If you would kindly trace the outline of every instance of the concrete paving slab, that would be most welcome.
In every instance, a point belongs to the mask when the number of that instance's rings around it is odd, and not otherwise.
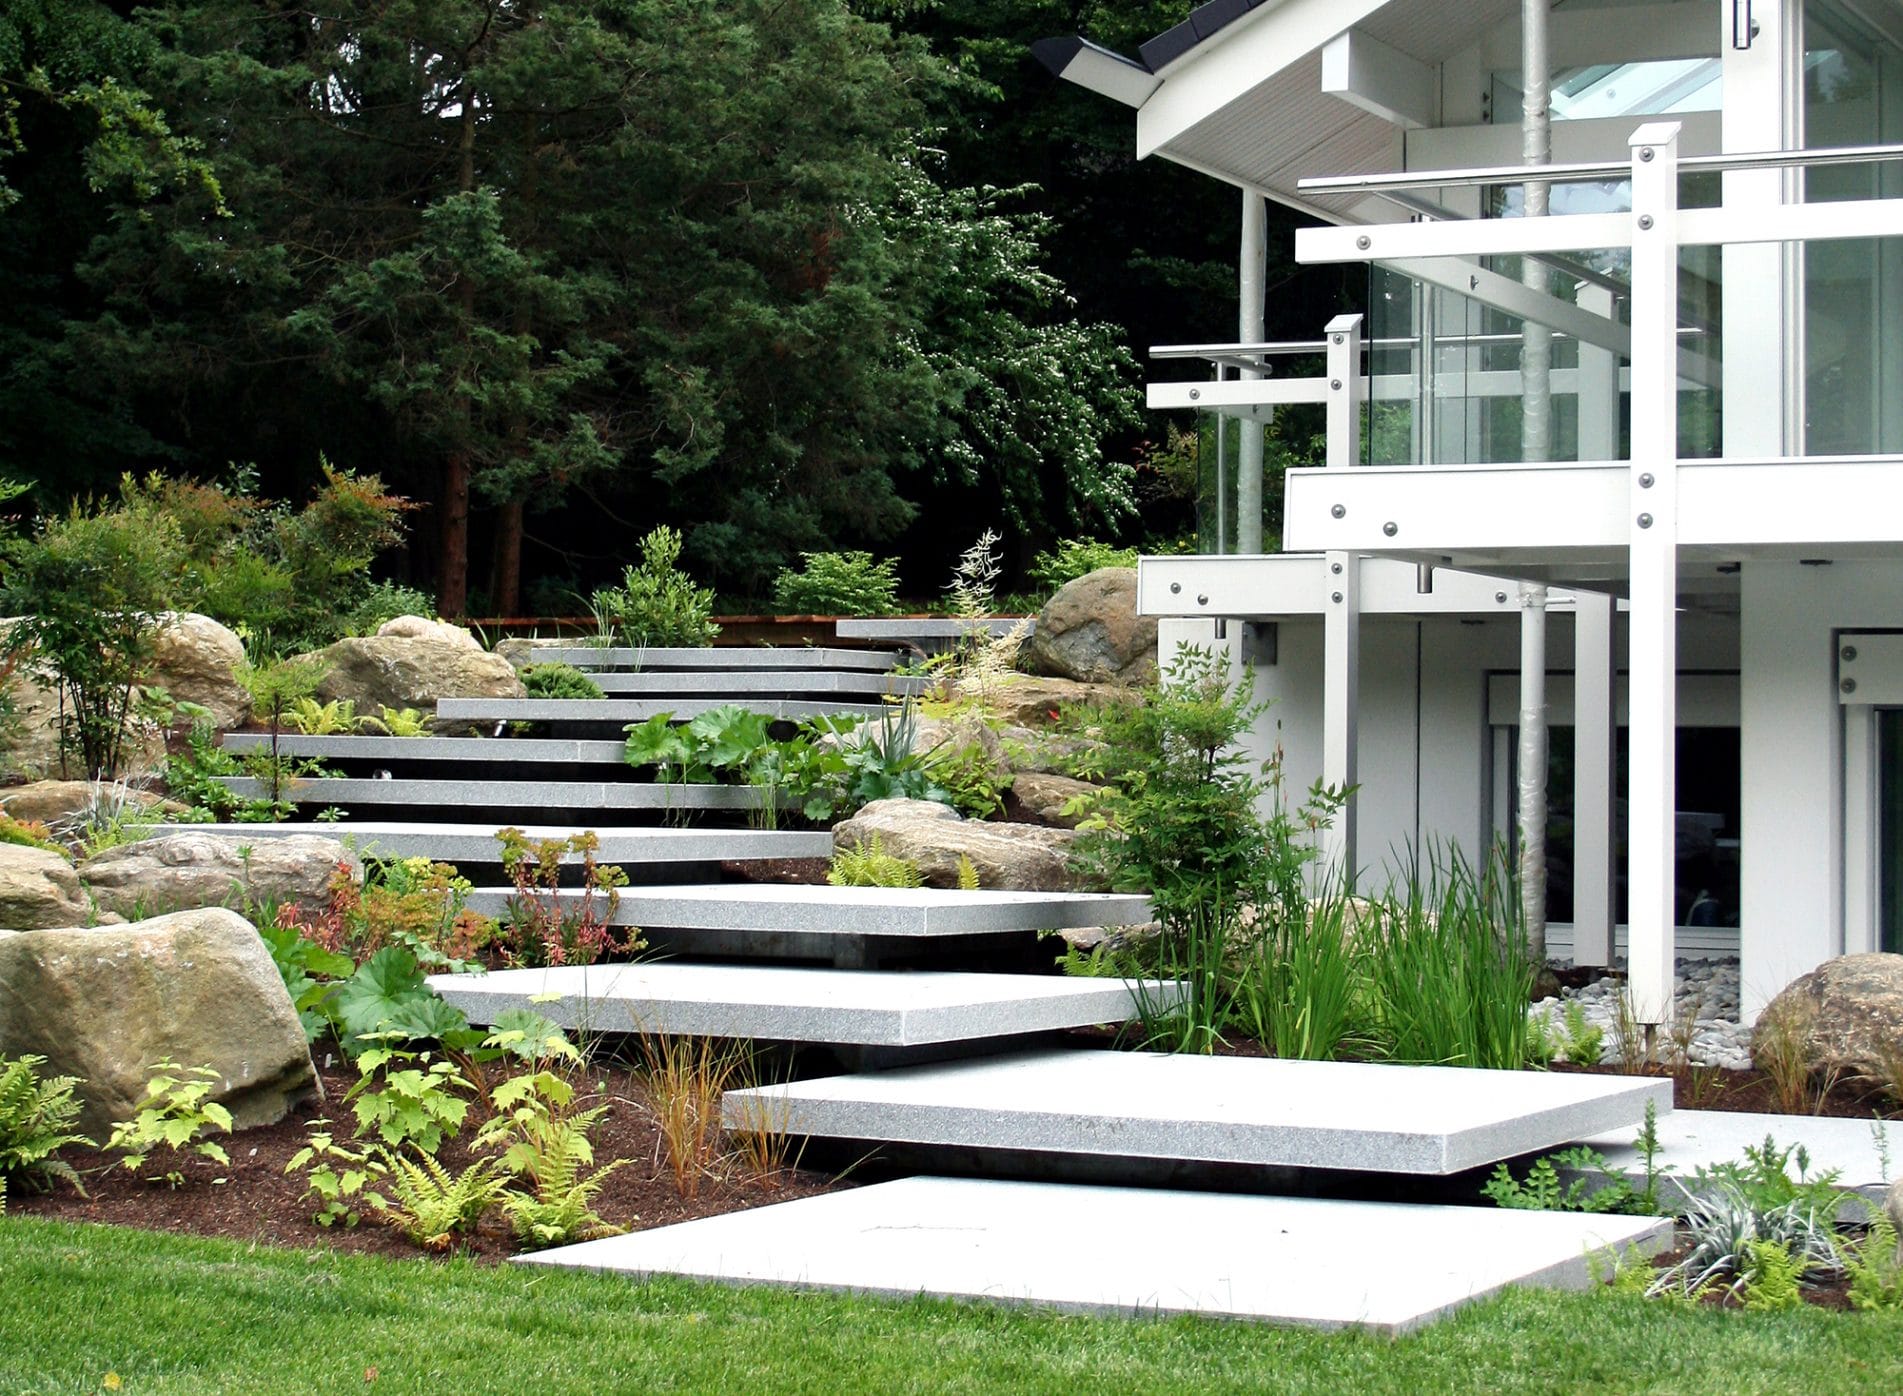
[[[490,808],[533,809],[751,812],[761,808],[761,793],[749,786],[664,783],[632,779],[606,782],[309,777],[291,781],[284,794],[298,805],[389,805],[421,808],[462,806]],[[263,798],[268,791],[264,782],[248,777],[223,777],[220,783],[245,798]]]
[[[679,671],[599,672],[590,677],[609,695],[677,695],[726,698],[745,704],[755,695],[829,695],[916,696],[926,692],[930,681],[922,676],[902,676],[872,672],[786,671],[750,670],[706,672]]]
[[[523,764],[624,764],[625,743],[620,740],[495,737],[393,737],[370,735],[307,736],[288,732],[279,736],[278,749],[282,755],[368,762],[429,762],[448,761]],[[224,735],[220,745],[235,753],[270,750],[269,733],[243,732]]]
[[[1667,1173],[1664,1186],[1681,1188],[1700,1167],[1743,1160],[1746,1147],[1760,1147],[1769,1135],[1780,1149],[1802,1143],[1808,1155],[1810,1176],[1833,1170],[1839,1171],[1838,1185],[1881,1203],[1890,1182],[1883,1155],[1888,1148],[1891,1168],[1903,1167],[1903,1124],[1854,1119],[1741,1112],[1678,1110],[1659,1118],[1657,1128],[1661,1150],[1657,1162]],[[1637,1186],[1644,1186],[1644,1162],[1634,1142],[1635,1129],[1601,1132],[1580,1141],[1602,1154],[1614,1170]]]
[[[155,833],[180,828],[260,839],[319,833],[350,840],[361,854],[384,858],[420,856],[456,864],[492,864],[500,861],[495,824],[412,823],[350,820],[342,823],[216,823],[185,826],[151,825]],[[597,860],[604,864],[624,864],[830,857],[831,832],[761,831],[747,829],[599,828]],[[576,825],[517,824],[531,841],[564,839],[589,827]]]
[[[1132,987],[1120,980],[944,971],[892,972],[662,961],[432,976],[429,985],[480,1025],[508,1008],[533,1008],[571,1029],[600,1032],[648,1032],[746,1039],[894,1047],[974,1040],[1124,1021],[1132,1015]],[[1176,986],[1150,983],[1148,992],[1166,996]]]
[[[1142,924],[1152,918],[1147,897],[1122,894],[851,887],[773,884],[688,884],[623,889],[615,918],[616,924],[677,929],[752,931],[793,931],[820,934],[927,938],[941,936]],[[470,893],[468,905],[485,914],[496,915],[514,894],[509,888],[484,888]],[[581,889],[565,889],[563,897],[580,898]]]
[[[615,669],[664,670],[838,670],[881,671],[893,668],[897,656],[889,650],[786,646],[745,646],[690,648],[566,647],[548,646],[510,657],[519,666],[530,663],[564,663],[587,670]]]
[[[766,1107],[785,1115],[791,1133],[832,1138],[1286,1167],[1446,1175],[1564,1144],[1580,1136],[1638,1124],[1648,1099],[1670,1111],[1670,1082],[1643,1078],[1088,1050],[1057,1048],[978,1060],[831,1077],[728,1093],[729,1120]]]
[[[610,698],[594,699],[441,699],[437,705],[438,718],[460,721],[607,723],[640,722],[664,714],[684,722],[709,711],[730,705],[734,700],[684,697],[635,699]],[[741,705],[770,718],[794,720],[819,716],[874,717],[889,707],[885,704],[842,700],[754,697]]]
[[[675,1275],[723,1283],[825,1289],[907,1298],[921,1294],[1121,1315],[1193,1314],[1323,1328],[1355,1326],[1391,1336],[1414,1329],[1511,1285],[1579,1289],[1591,1282],[1590,1255],[1607,1250],[1654,1253],[1669,1241],[1671,1225],[1663,1220],[974,1179],[916,1177],[525,1255],[518,1263],[625,1273],[631,1276]]]
[[[899,643],[922,641],[951,642],[971,634],[974,622],[952,617],[922,617],[900,618],[879,617],[875,618],[841,618],[836,622],[835,631],[840,638]],[[1021,617],[990,617],[974,623],[985,633],[994,636],[1006,635],[1020,623]]]

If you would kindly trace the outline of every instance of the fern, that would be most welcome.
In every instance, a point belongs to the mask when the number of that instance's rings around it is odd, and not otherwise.
[[[886,852],[881,837],[875,834],[867,843],[851,848],[836,849],[827,874],[827,881],[834,886],[913,888],[922,886],[923,878],[918,868],[903,858]]]
[[[383,1216],[415,1244],[430,1250],[448,1250],[458,1234],[468,1234],[501,1199],[509,1179],[493,1160],[479,1160],[455,1175],[433,1157],[418,1150],[415,1160],[386,1150],[384,1157],[389,1169],[387,1184],[391,1195],[383,1209]]]
[[[502,1196],[501,1205],[518,1237],[530,1245],[545,1246],[621,1233],[593,1210],[594,1200],[607,1177],[628,1161],[619,1159],[590,1172],[595,1159],[589,1134],[609,1108],[605,1105],[577,1113],[569,1113],[574,1088],[550,1071],[521,1074],[499,1084],[492,1096],[496,1114],[477,1135],[476,1148],[503,1148],[498,1164],[503,1171],[530,1183],[527,1191],[511,1189]]]
[[[1742,1302],[1745,1309],[1753,1311],[1774,1311],[1798,1308],[1804,1304],[1801,1282],[1809,1266],[1808,1259],[1775,1240],[1764,1238],[1754,1238],[1746,1242],[1748,1265],[1742,1280]]]
[[[394,709],[386,705],[380,705],[376,716],[366,715],[357,718],[357,731],[381,734],[394,737],[416,737],[427,736],[431,733],[429,716],[417,708]]]
[[[1848,1297],[1852,1307],[1866,1311],[1892,1311],[1903,1309],[1903,1249],[1899,1248],[1898,1233],[1889,1219],[1879,1213],[1860,1242],[1845,1247],[1845,1265],[1850,1279]]]
[[[320,704],[314,697],[303,697],[295,700],[284,715],[285,723],[305,735],[349,734],[357,729],[359,721],[353,699],[339,699]]]
[[[1584,1147],[1575,1147],[1533,1162],[1524,1181],[1516,1180],[1505,1163],[1499,1165],[1482,1189],[1483,1195],[1505,1209],[1607,1213],[1629,1211],[1635,1197],[1629,1185],[1612,1173],[1609,1163],[1597,1152]],[[1607,1180],[1598,1188],[1590,1188],[1588,1176],[1575,1177],[1571,1183],[1562,1185],[1560,1174],[1561,1167],[1582,1175],[1594,1170]]]
[[[10,1175],[21,1175],[31,1180],[56,1177],[69,1181],[84,1196],[84,1188],[72,1166],[55,1157],[58,1150],[72,1143],[91,1145],[92,1141],[71,1129],[82,1108],[73,1095],[80,1080],[72,1077],[39,1078],[38,1070],[46,1058],[29,1054],[10,1060],[0,1056],[0,1182]]]
[[[957,866],[957,886],[962,891],[978,891],[981,886],[979,874],[969,855],[960,853]]]

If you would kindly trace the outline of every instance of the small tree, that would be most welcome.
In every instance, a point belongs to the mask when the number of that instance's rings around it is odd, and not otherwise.
[[[328,672],[328,665],[313,659],[291,659],[254,664],[247,660],[237,669],[236,676],[252,700],[254,717],[269,724],[271,742],[269,760],[258,773],[269,783],[269,801],[274,807],[279,804],[286,774],[285,765],[279,753],[279,738],[284,718],[299,701],[312,697]]]
[[[62,775],[69,756],[77,754],[89,779],[113,779],[121,762],[136,685],[143,676],[154,649],[160,613],[172,607],[184,552],[176,524],[115,511],[89,514],[77,510],[46,523],[35,537],[13,541],[6,550],[7,572],[1,592],[9,609],[21,616],[5,639],[8,654],[34,663],[55,681],[58,692]]]

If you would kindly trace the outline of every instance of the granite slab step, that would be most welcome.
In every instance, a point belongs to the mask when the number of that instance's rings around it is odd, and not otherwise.
[[[635,670],[751,671],[823,670],[884,671],[896,665],[896,654],[890,650],[783,646],[742,646],[697,648],[647,647],[540,646],[510,657],[520,667],[528,664],[563,663],[586,670],[630,669]]]
[[[715,709],[733,705],[734,699],[682,697],[667,698],[499,699],[473,698],[439,700],[436,711],[439,719],[467,722],[540,722],[582,724],[628,724],[666,715],[684,722]],[[823,716],[875,717],[890,706],[880,702],[857,702],[840,699],[755,697],[739,705],[772,719],[797,720]]]
[[[910,646],[929,650],[947,648],[970,635],[975,629],[988,636],[997,637],[1010,633],[1026,617],[986,617],[975,622],[953,617],[881,617],[839,618],[834,627],[839,638]],[[1031,617],[1027,632],[1035,627],[1035,617]]]
[[[730,1124],[765,1109],[785,1119],[788,1133],[853,1140],[1297,1168],[1448,1175],[1641,1122],[1648,1100],[1663,1114],[1671,1110],[1671,1081],[1647,1078],[1053,1048],[980,1060],[843,1075],[732,1092],[725,1099]]]
[[[794,931],[835,936],[879,936],[915,938],[1143,924],[1152,918],[1147,897],[1125,894],[854,887],[765,883],[657,885],[623,890],[613,921],[618,925],[744,932]],[[498,914],[514,894],[510,888],[479,888],[469,894],[468,905],[485,914]],[[580,899],[580,889],[564,889],[564,899]]]
[[[1903,1123],[1864,1119],[1682,1109],[1660,1117],[1657,1128],[1660,1151],[1654,1163],[1664,1174],[1658,1182],[1667,1199],[1683,1195],[1698,1169],[1743,1161],[1745,1149],[1761,1147],[1768,1136],[1781,1149],[1801,1145],[1808,1155],[1810,1177],[1835,1170],[1840,1188],[1881,1206],[1891,1184],[1894,1162],[1889,1155],[1903,1150]],[[1581,1141],[1602,1155],[1613,1171],[1639,1189],[1646,1184],[1646,1162],[1635,1143],[1635,1130],[1624,1129],[1583,1137]],[[1562,1169],[1562,1176],[1592,1178],[1592,1174]],[[1859,1207],[1851,1220],[1868,1220]]]
[[[633,1032],[890,1048],[977,1041],[1127,1020],[1133,1014],[1133,989],[1126,981],[952,971],[873,972],[860,970],[646,961],[431,977],[428,984],[476,1024],[488,1024],[508,1008],[530,1008],[580,1032]],[[1150,981],[1144,991],[1161,998],[1174,995],[1180,986]]]
[[[284,756],[371,764],[454,762],[518,765],[625,764],[625,744],[622,740],[558,738],[344,735],[307,736],[288,732],[279,735],[278,750]],[[220,745],[237,754],[271,750],[269,733],[240,732],[224,735]]]
[[[675,671],[599,672],[590,677],[610,696],[644,696],[681,695],[687,697],[723,698],[748,706],[758,697],[785,697],[801,695],[917,696],[926,692],[931,681],[922,676],[904,676],[873,672],[796,671],[744,670],[711,672]]]
[[[636,779],[609,782],[323,777],[303,777],[288,783],[283,796],[296,805],[331,806],[363,805],[452,808],[599,810],[667,812],[701,811],[747,813],[761,809],[761,792],[745,785],[663,783]],[[243,798],[262,799],[268,794],[265,782],[249,777],[222,777],[221,783]]]
[[[597,828],[576,825],[518,824],[529,840],[563,839],[592,828],[600,840],[596,859],[603,864],[682,863],[830,857],[832,844],[831,832],[735,829]],[[314,834],[349,839],[361,855],[387,859],[418,856],[459,865],[491,865],[499,862],[498,825],[491,823],[390,822],[349,820],[344,822],[216,823],[190,825],[191,830],[240,835],[252,840]],[[155,831],[182,826],[155,825]]]
[[[1121,1315],[1191,1314],[1325,1328],[1352,1326],[1391,1336],[1415,1329],[1513,1284],[1581,1290],[1591,1282],[1591,1256],[1607,1251],[1653,1254],[1670,1243],[1671,1224],[1658,1219],[924,1176],[910,1178],[524,1255],[517,1263],[622,1273],[636,1279],[667,1274],[720,1283],[834,1290],[899,1298],[925,1295]]]

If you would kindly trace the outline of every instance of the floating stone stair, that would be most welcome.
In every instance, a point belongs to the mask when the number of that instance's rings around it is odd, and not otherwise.
[[[1445,1176],[1642,1122],[1648,1100],[1662,1113],[1671,1110],[1671,1082],[1663,1079],[1214,1056],[1059,1049],[1003,1057],[800,1081],[729,1093],[727,1108],[732,1125],[771,1112],[791,1134],[858,1141],[1257,1166]]]
[[[628,648],[624,647],[542,646],[510,656],[517,667],[546,663],[562,663],[589,671],[624,669],[641,671],[680,670],[711,673],[721,671],[788,671],[839,670],[881,672],[895,667],[897,657],[889,650],[801,647]]]
[[[953,617],[839,618],[834,629],[839,638],[878,644],[898,645],[928,653],[948,650],[970,636],[974,630],[991,637],[999,637],[1009,633],[1025,619],[1017,617],[990,617],[975,622]],[[1035,619],[1031,617],[1027,632],[1035,627]]]
[[[305,777],[286,782],[282,793],[292,804],[322,807],[391,806],[414,808],[492,809],[513,811],[511,822],[529,810],[606,811],[665,815],[684,812],[755,813],[761,809],[762,793],[750,786],[666,783],[632,779],[612,782],[323,777]],[[243,798],[262,799],[269,794],[266,783],[251,777],[226,777],[220,782]]]
[[[919,1294],[1135,1316],[1187,1313],[1328,1328],[1352,1326],[1392,1337],[1516,1283],[1579,1289],[1592,1282],[1590,1256],[1603,1251],[1655,1253],[1670,1243],[1671,1224],[1659,1219],[935,1177],[916,1177],[525,1255],[520,1263],[619,1272],[638,1279],[665,1274],[716,1282],[830,1289],[908,1299]]]
[[[586,826],[599,836],[598,862],[604,864],[664,864],[830,857],[832,844],[831,832],[734,829],[624,828]],[[387,859],[418,856],[460,865],[491,866],[500,861],[495,823],[376,822],[352,820],[340,823],[216,823],[191,825],[190,829],[257,839],[316,834],[352,839],[360,854]],[[566,838],[584,831],[583,825],[518,825],[530,842]]]
[[[393,764],[475,763],[505,766],[625,765],[625,744],[622,740],[561,738],[487,737],[393,737],[373,735],[308,735],[281,732],[276,746],[281,756],[316,759],[355,766],[387,766]],[[221,745],[237,755],[270,751],[272,744],[268,733],[245,732],[225,735]]]
[[[591,676],[604,693],[614,696],[642,695],[658,700],[668,695],[722,698],[745,707],[760,697],[773,698],[803,695],[869,695],[875,697],[919,696],[927,691],[930,681],[924,677],[862,672],[740,670],[729,672],[698,674],[679,671],[633,672],[598,672]]]
[[[556,724],[621,726],[665,715],[684,722],[702,714],[737,703],[733,698],[691,698],[686,696],[666,699],[589,698],[575,699],[442,699],[436,706],[438,720],[479,723],[535,722]],[[772,719],[795,721],[824,716],[874,717],[887,709],[885,704],[811,698],[759,697],[751,697],[738,704]]]
[[[488,1024],[507,1009],[532,1008],[567,1028],[588,1032],[656,1033],[859,1047],[896,1048],[975,1042],[1125,1020],[1133,1014],[1133,987],[1123,980],[946,971],[890,972],[646,961],[430,977],[429,985],[477,1024]],[[1141,992],[1162,1003],[1176,999],[1183,986],[1145,980]],[[728,1118],[738,1120],[741,1091]]]
[[[1038,931],[1141,924],[1152,918],[1148,898],[1134,895],[814,886],[794,884],[695,884],[625,889],[609,923],[642,929],[651,947],[668,953],[826,960],[841,968],[867,968],[894,962],[917,963],[960,955],[969,964],[993,965],[1010,957],[1027,963],[1036,955],[1035,936]],[[514,895],[512,888],[472,891],[467,904],[486,915],[501,915]],[[581,889],[563,889],[561,898],[578,901]]]

